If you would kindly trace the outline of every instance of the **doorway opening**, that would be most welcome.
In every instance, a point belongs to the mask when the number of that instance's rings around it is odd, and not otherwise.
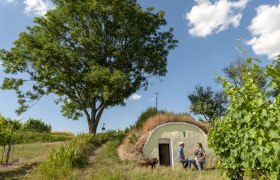
[[[172,166],[173,162],[172,164],[172,157],[171,140],[166,138],[165,138],[163,139],[159,139],[158,141],[159,157],[159,164],[161,165],[168,166]]]

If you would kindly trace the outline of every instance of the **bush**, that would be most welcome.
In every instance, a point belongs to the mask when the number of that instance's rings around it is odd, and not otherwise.
[[[149,107],[148,109],[141,114],[135,124],[136,128],[140,128],[144,122],[151,117],[156,116],[154,115],[158,114],[158,110],[157,109],[153,107]]]
[[[252,69],[241,78],[241,87],[223,78],[221,79],[226,92],[230,99],[229,106],[226,115],[222,118],[217,120],[214,127],[209,136],[209,146],[212,147],[215,153],[220,160],[220,167],[225,171],[225,175],[231,179],[241,179],[244,175],[251,179],[279,179],[280,175],[280,108],[279,104],[280,100],[280,95],[274,98],[270,97],[269,92],[270,90],[275,88],[280,83],[275,83],[280,77],[279,71],[276,71],[274,67],[268,66],[266,73],[268,76],[271,72],[271,75],[267,77],[271,80],[270,87],[266,90],[258,86],[258,79],[255,78],[260,68],[257,64],[253,64]],[[252,59],[248,58],[246,62],[251,63]],[[277,74],[277,77],[272,77]]]
[[[6,124],[7,122],[8,126],[12,127],[14,131],[15,130],[17,131],[23,128],[21,127],[23,126],[21,122],[18,120],[16,120],[6,119]]]
[[[8,144],[8,141],[11,134],[11,130],[9,126],[7,125],[6,120],[3,116],[0,115],[0,146],[4,146]]]
[[[23,128],[23,130],[26,131],[44,132],[50,133],[49,132],[51,131],[51,125],[48,125],[43,122],[39,119],[34,119],[30,118],[24,123]]]

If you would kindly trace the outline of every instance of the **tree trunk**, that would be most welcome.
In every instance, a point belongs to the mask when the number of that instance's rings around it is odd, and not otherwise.
[[[91,113],[91,117],[89,116],[87,116],[88,125],[89,129],[89,133],[96,134],[98,125],[101,118],[103,112],[106,106],[105,103],[100,107],[101,108],[97,111],[94,109],[92,109],[93,112]]]
[[[2,164],[4,160],[5,147],[6,147],[4,144],[3,149],[1,161],[0,165],[1,164]]]
[[[11,134],[10,141],[8,147],[8,148],[6,156],[6,163],[10,162],[9,161],[10,154],[12,142],[13,140],[13,138]]]
[[[12,156],[11,161],[14,162],[14,143],[12,143]]]

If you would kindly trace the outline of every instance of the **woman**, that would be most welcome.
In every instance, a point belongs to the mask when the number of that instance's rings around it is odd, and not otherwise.
[[[205,151],[203,148],[202,144],[201,143],[197,143],[196,147],[198,148],[195,150],[196,159],[195,157],[195,159],[198,170],[201,171],[202,167],[201,166],[202,163],[205,163],[206,152]]]

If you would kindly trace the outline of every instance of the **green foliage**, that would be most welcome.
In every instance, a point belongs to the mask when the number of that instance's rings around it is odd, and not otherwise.
[[[9,126],[13,128],[13,130],[17,130],[15,131],[22,129],[22,125],[23,126],[21,122],[18,120],[13,120],[8,118],[7,117],[6,122],[8,125]]]
[[[88,159],[89,151],[92,147],[89,142],[91,141],[92,137],[92,135],[80,135],[67,143],[61,146],[56,150],[52,150],[48,158],[35,172],[35,176],[39,176],[38,179],[41,176],[45,176],[49,179],[56,179],[61,177],[59,175],[63,173],[63,172],[75,167],[83,167],[88,163]]]
[[[131,135],[128,139],[130,144],[135,144],[136,143],[140,136],[135,132],[131,134]]]
[[[84,167],[87,163],[89,151],[91,147],[89,146],[89,142],[92,138],[91,135],[82,135],[76,138],[75,138],[59,148],[59,150],[53,150],[50,154],[49,158],[46,164],[58,167],[68,166],[73,167]]]
[[[125,131],[121,130],[117,129],[119,130],[108,130],[106,133],[108,136],[116,138],[120,140],[122,140],[125,136],[127,133]]]
[[[29,118],[24,124],[22,129],[25,131],[43,132],[45,132],[49,133],[51,130],[51,125],[49,124],[50,125],[45,124],[42,120],[38,119]]]
[[[31,131],[24,131],[20,130],[22,131],[17,131],[14,135],[13,142],[14,140],[14,144],[21,144],[39,142],[47,142],[64,141],[69,140],[73,138],[75,136],[71,134],[60,133],[56,132],[57,133],[50,133],[42,132],[42,133]]]
[[[21,33],[19,38],[14,43],[14,47],[9,50],[0,50],[0,56],[5,72],[16,76],[4,79],[2,88],[8,90],[15,90],[18,96],[19,107],[16,112],[20,114],[27,110],[29,106],[45,95],[52,93],[57,94],[56,102],[62,105],[61,112],[68,118],[77,119],[84,114],[88,122],[90,132],[95,133],[101,116],[104,109],[118,105],[125,105],[124,100],[141,88],[148,86],[148,79],[153,76],[162,77],[167,73],[167,57],[170,51],[178,45],[173,36],[173,29],[162,28],[167,24],[163,11],[154,12],[152,7],[144,10],[136,3],[129,0],[87,0],[81,1],[55,0],[54,3],[56,8],[47,12],[45,16],[34,18],[34,27],[28,27],[26,31]]]
[[[7,145],[10,138],[11,133],[11,129],[6,122],[6,120],[1,114],[0,116],[0,146],[4,146]]]
[[[187,96],[191,104],[190,107],[190,111],[196,115],[201,115],[203,116],[205,121],[212,123],[216,117],[220,117],[224,115],[228,102],[227,95],[223,92],[214,92],[211,87],[207,86],[208,87],[204,87],[200,85],[196,85],[194,90],[191,94],[190,92]]]
[[[225,175],[232,179],[237,179],[245,175],[250,178],[261,179],[278,179],[280,175],[280,97],[279,95],[272,99],[270,95],[270,90],[277,88],[280,78],[279,73],[273,65],[266,66],[265,73],[268,79],[271,79],[269,88],[265,89],[259,86],[259,81],[255,78],[260,71],[260,68],[253,58],[247,58],[248,67],[251,67],[250,71],[242,76],[238,85],[225,78],[219,78],[230,100],[229,105],[225,116],[216,120],[215,125],[209,136],[209,143],[220,160],[220,167],[225,170]]]
[[[149,107],[148,109],[141,113],[141,114],[135,124],[136,128],[140,128],[145,121],[146,123],[146,119],[147,120],[151,117],[156,116],[154,115],[158,114],[158,110],[157,109],[153,107]]]
[[[46,162],[45,162],[33,173],[32,177],[35,179],[60,179],[70,175],[66,173],[72,172],[76,168],[83,168],[88,164],[90,152],[91,152],[95,149],[109,140],[114,139],[122,139],[123,135],[122,131],[114,132],[112,131],[110,134],[104,133],[92,135],[87,134],[83,134],[76,137],[70,141],[63,145],[58,149],[51,152]],[[103,158],[109,158],[108,156]]]
[[[228,66],[222,69],[225,75],[225,76],[228,80],[229,81],[237,86],[241,86],[242,84],[242,80],[243,76],[247,76],[245,75],[252,71],[253,65],[254,64],[251,64],[247,63],[245,59],[241,59],[239,58],[233,62]],[[267,78],[265,74],[265,68],[261,67],[260,67],[257,73],[256,71],[253,78],[256,80],[258,86],[261,88],[265,88],[267,85]]]

